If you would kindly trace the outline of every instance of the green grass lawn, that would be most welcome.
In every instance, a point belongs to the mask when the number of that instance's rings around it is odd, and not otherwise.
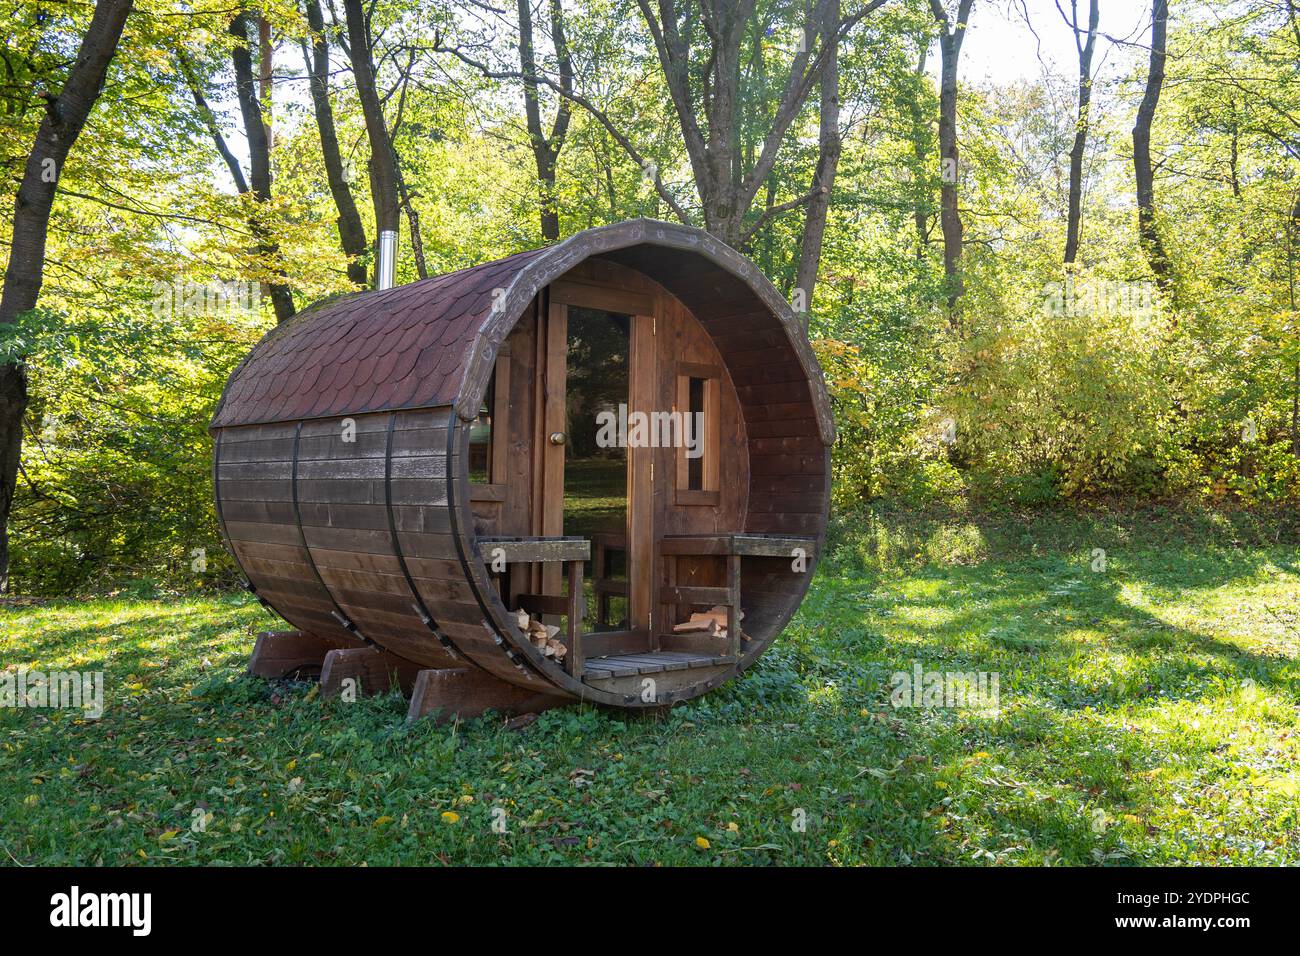
[[[7,864],[249,863],[1000,864],[1300,864],[1300,553],[1292,536],[1172,521],[1027,525],[1009,518],[887,528],[873,521],[843,524],[806,602],[781,640],[745,679],[660,717],[634,718],[587,708],[552,711],[518,731],[491,717],[454,726],[406,725],[398,697],[322,704],[311,684],[270,684],[241,676],[254,632],[277,624],[247,596],[67,601],[0,610],[0,666],[105,670],[108,711],[97,721],[66,711],[0,710],[0,860]],[[915,664],[927,671],[984,671],[999,676],[1000,709],[893,708],[890,676]],[[1096,548],[1106,549],[1105,570],[1093,570]]]

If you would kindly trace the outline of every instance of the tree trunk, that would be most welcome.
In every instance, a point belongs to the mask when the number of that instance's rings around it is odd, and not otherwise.
[[[272,178],[269,143],[255,82],[249,44],[249,14],[242,12],[231,21],[229,32],[236,40],[231,55],[235,78],[235,88],[248,144],[250,166],[249,187],[254,200],[260,205],[269,204],[272,193]],[[257,239],[258,254],[276,275],[283,277],[284,273],[279,264],[279,248],[260,209],[255,212],[251,226]],[[277,323],[284,323],[296,313],[290,289],[284,282],[271,281],[268,286]]]
[[[957,128],[958,63],[973,0],[961,0],[955,26],[950,26],[949,19],[940,0],[931,0],[932,11],[942,30],[940,37],[941,61],[939,141],[941,169],[941,228],[943,233],[945,277],[948,293],[947,303],[950,315],[950,323],[955,327],[959,325],[957,309],[963,290],[961,262],[963,250],[963,228],[958,205],[958,183],[960,175],[960,161]]]
[[[539,86],[533,40],[533,26],[530,0],[518,0],[519,52],[524,88],[525,110],[528,132],[538,178],[539,202],[539,223],[543,239],[551,243],[560,238],[558,199],[556,189],[556,169],[570,120],[571,105],[568,96],[572,91],[573,72],[564,27],[564,17],[561,0],[551,0],[552,37],[557,59],[562,93],[549,137],[543,131],[540,113]]]
[[[272,110],[273,48],[271,25],[262,12],[257,14],[258,41],[258,93],[268,149],[273,148],[274,143]]]
[[[216,117],[207,101],[203,91],[201,82],[191,62],[182,48],[176,47],[175,54],[180,71],[190,89],[196,108],[218,151],[229,171],[237,191],[241,195],[249,191],[249,186],[237,159],[231,150],[222,133]]]
[[[400,203],[407,216],[413,258],[416,266],[417,275],[419,279],[428,278],[427,264],[423,246],[421,229],[418,212],[412,201],[414,197],[408,190],[399,164],[396,168]]]
[[[739,246],[775,215],[806,205],[815,196],[813,192],[767,209],[746,229],[746,220],[764,183],[773,171],[783,142],[801,111],[834,45],[812,42],[823,35],[841,39],[853,25],[886,1],[870,0],[844,19],[830,13],[839,0],[815,0],[804,30],[805,41],[794,55],[768,129],[763,133],[755,160],[748,164],[741,146],[740,95],[740,66],[745,27],[755,10],[755,0],[687,5],[684,23],[673,0],[659,0],[657,12],[652,0],[636,0],[653,40],[677,117],[701,205],[706,230],[732,246]],[[698,14],[709,42],[707,56],[691,62],[691,17]],[[656,177],[656,189],[682,219],[686,215]],[[829,21],[834,21],[834,30],[821,29]]]
[[[1300,194],[1296,194],[1286,232],[1287,244],[1288,298],[1290,311],[1294,314],[1297,310],[1296,267],[1296,241],[1300,231]],[[1293,363],[1290,430],[1291,434],[1291,449],[1293,456],[1300,457],[1300,356]],[[1300,44],[1300,31],[1296,39]]]
[[[1169,261],[1157,228],[1154,193],[1154,176],[1150,150],[1151,131],[1165,76],[1168,10],[1168,0],[1152,0],[1152,38],[1147,82],[1132,133],[1138,212],[1138,232],[1140,241],[1158,285],[1166,290],[1170,283]]]
[[[11,514],[21,453],[22,423],[28,400],[26,367],[18,363],[0,364],[0,594],[7,593],[9,586],[8,518]]]
[[[822,24],[822,41],[826,50],[821,70],[819,116],[819,160],[814,174],[801,242],[799,265],[796,277],[796,287],[802,290],[807,309],[805,324],[811,311],[816,280],[820,264],[831,194],[842,150],[842,143],[839,125],[840,110],[839,87],[838,43],[837,31],[840,17],[840,0],[832,0],[825,9]]]
[[[916,82],[915,97],[912,107],[912,123],[913,151],[917,179],[913,184],[915,191],[913,207],[913,219],[917,238],[916,257],[918,261],[925,259],[929,243],[929,219],[932,209],[932,195],[929,185],[930,181],[927,171],[927,146],[929,127],[922,114],[921,91],[926,80],[926,67],[929,49],[923,40],[915,74]]]
[[[349,41],[348,49],[371,150],[369,174],[377,231],[397,231],[399,227],[400,209],[396,160],[377,91],[369,30],[361,0],[343,0]]]
[[[776,109],[755,153],[741,147],[740,53],[746,26],[756,10],[756,0],[700,3],[688,2],[680,14],[675,0],[636,0],[652,39],[677,118],[707,231],[735,248],[741,246],[773,217],[808,204],[812,192],[766,209],[748,226],[747,221],[759,191],[773,172],[781,150],[819,75],[829,47],[822,43],[814,55],[812,41],[836,0],[815,0],[805,23],[805,41],[794,55]],[[587,96],[567,90],[564,83],[539,74],[536,79],[588,112],[645,173],[659,197],[682,223],[690,223],[693,217],[665,185],[655,165],[639,151],[625,130]],[[503,73],[466,54],[460,47],[435,44],[435,48],[453,54],[488,77],[531,80],[526,63],[520,72]],[[888,0],[866,0],[851,14],[838,20],[834,34],[837,40]],[[698,22],[708,40],[708,50],[692,59],[691,44]],[[554,6],[553,21],[560,9]]]
[[[257,204],[269,200],[271,188],[269,150],[258,151],[254,146],[257,136],[249,136],[252,183],[247,178],[224,137],[216,117],[206,100],[199,77],[182,49],[176,48],[177,62],[190,90],[196,107],[218,151],[230,172],[237,191],[241,196],[251,196]],[[231,54],[236,76],[236,89],[246,130],[251,121],[259,129],[266,129],[253,114],[261,110],[255,97],[248,105],[244,91],[253,89],[251,59],[247,49],[238,47]],[[271,239],[268,227],[259,208],[249,207],[249,229],[256,239],[259,258],[268,263],[276,263],[279,258],[279,246]],[[269,290],[278,323],[295,315],[291,291],[284,283],[263,283],[262,287]],[[239,29],[238,18],[230,27],[232,35],[247,37]],[[283,275],[283,270],[276,268],[277,275]]]
[[[1293,364],[1292,404],[1291,413],[1291,450],[1293,457],[1300,457],[1300,360],[1296,360]]]
[[[754,4],[748,4],[747,8],[723,3],[716,6],[711,13],[712,32],[717,38],[712,50],[713,73],[706,74],[705,101],[707,112],[707,149],[705,157],[708,175],[704,206],[707,228],[732,246],[741,244],[741,226],[745,209],[741,207],[737,178],[741,161],[736,109],[739,99],[740,53],[745,25]],[[805,31],[805,46],[810,46],[815,28],[811,23]]]
[[[0,297],[0,324],[10,324],[35,307],[41,290],[48,228],[57,184],[67,158],[103,88],[109,65],[116,51],[133,0],[98,0],[76,59],[58,96],[46,94],[46,113],[38,129],[16,197],[10,253]],[[8,522],[12,507],[21,452],[22,425],[28,399],[26,368],[17,362],[0,365],[0,594],[8,591]]]
[[[348,259],[347,273],[350,280],[358,286],[366,285],[366,267],[367,243],[363,224],[353,196],[346,180],[329,95],[329,47],[324,31],[323,14],[318,0],[306,0],[306,12],[313,39],[310,58],[307,62],[311,77],[310,88],[328,183],[338,214],[337,220],[341,246]]]
[[[1076,262],[1080,241],[1083,163],[1090,126],[1090,105],[1092,90],[1091,66],[1096,42],[1099,20],[1099,0],[1090,0],[1088,28],[1085,43],[1080,43],[1077,16],[1071,25],[1075,32],[1079,69],[1078,106],[1075,135],[1070,154],[1069,191],[1069,204],[1067,218],[1067,234],[1064,262],[1068,264]]]
[[[389,132],[389,141],[393,144],[394,166],[400,207],[406,213],[410,234],[410,241],[418,278],[424,279],[428,278],[427,264],[424,253],[419,215],[412,201],[416,194],[408,191],[395,146],[397,136],[403,121],[408,87],[418,52],[414,47],[409,52],[407,66],[401,71],[400,92],[396,118]]]

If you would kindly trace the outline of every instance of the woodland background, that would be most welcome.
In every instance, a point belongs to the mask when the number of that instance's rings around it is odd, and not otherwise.
[[[834,450],[836,514],[851,523],[874,508],[996,510],[1169,503],[1284,512],[1300,503],[1300,343],[1295,290],[1300,217],[1300,4],[1292,0],[1154,0],[1033,0],[483,0],[98,1],[4,0],[0,72],[1,252],[8,265],[0,314],[0,519],[7,513],[9,590],[32,594],[75,594],[141,578],[183,588],[234,584],[211,512],[209,419],[229,371],[271,325],[318,300],[368,285],[376,230],[401,224],[399,283],[469,266],[637,215],[692,222],[744,250],[803,311],[831,389],[840,436]],[[1011,81],[962,70],[997,23],[1039,40],[981,54],[1037,64]]]

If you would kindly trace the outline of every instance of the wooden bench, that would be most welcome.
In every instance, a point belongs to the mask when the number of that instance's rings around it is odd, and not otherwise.
[[[782,558],[797,559],[801,552],[806,558],[816,548],[816,540],[812,538],[745,533],[724,533],[720,534],[696,534],[666,535],[658,541],[659,552],[663,560],[668,583],[660,589],[659,601],[668,608],[666,632],[671,632],[676,620],[678,608],[682,604],[727,607],[727,656],[733,659],[740,657],[741,631],[739,617],[741,606],[741,560],[747,557]],[[678,587],[678,558],[683,557],[716,556],[726,558],[725,585],[720,587]]]
[[[478,539],[480,553],[490,571],[498,564],[563,562],[567,569],[567,596],[536,594],[519,594],[518,605],[533,615],[553,614],[567,616],[565,668],[574,678],[581,678],[584,666],[581,636],[585,602],[583,594],[583,564],[591,555],[591,542],[585,538],[567,536],[563,537],[484,537]]]

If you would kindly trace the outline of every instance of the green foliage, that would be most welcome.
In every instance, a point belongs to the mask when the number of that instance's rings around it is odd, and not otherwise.
[[[998,326],[981,329],[961,343],[960,370],[948,394],[956,421],[955,453],[970,461],[974,482],[996,494],[1013,489],[1013,500],[1026,492],[1040,503],[1062,495],[1138,490],[1149,493],[1158,489],[1136,487],[1135,468],[1163,452],[1162,424],[1169,414],[1170,397],[1162,355],[1166,325],[1157,309],[1132,313],[1086,302],[1058,303],[1057,297],[1078,298],[1078,290],[1115,288],[1097,277],[1070,275],[1061,295],[1020,288],[1005,299]]]
[[[1063,268],[1066,150],[1075,130],[1069,77],[999,88],[964,84],[961,96],[965,295],[953,316],[943,307],[932,161],[934,142],[912,119],[934,115],[933,90],[910,81],[907,56],[880,68],[890,91],[846,148],[812,329],[826,368],[842,436],[835,450],[836,500],[889,497],[921,504],[968,492],[988,503],[1048,504],[1062,499],[1122,495],[1145,499],[1179,496],[1260,504],[1300,503],[1300,324],[1295,297],[1300,234],[1294,118],[1300,110],[1300,37],[1275,5],[1245,4],[1245,16],[1215,17],[1207,4],[1179,13],[1157,131],[1164,166],[1157,197],[1176,276],[1168,289],[1157,289],[1135,237],[1130,164],[1123,162],[1146,61],[1132,58],[1132,83],[1095,91],[1093,143],[1086,160],[1083,261]]]
[[[265,328],[259,317],[228,310],[205,316],[168,313],[139,290],[132,299],[124,289],[118,310],[108,315],[82,312],[78,319],[37,311],[5,331],[0,347],[5,357],[25,357],[33,385],[30,420],[40,424],[27,432],[13,526],[13,571],[29,593],[63,593],[108,588],[145,572],[188,587],[229,585],[236,581],[218,535],[211,499],[211,444],[206,428],[227,375]]]

